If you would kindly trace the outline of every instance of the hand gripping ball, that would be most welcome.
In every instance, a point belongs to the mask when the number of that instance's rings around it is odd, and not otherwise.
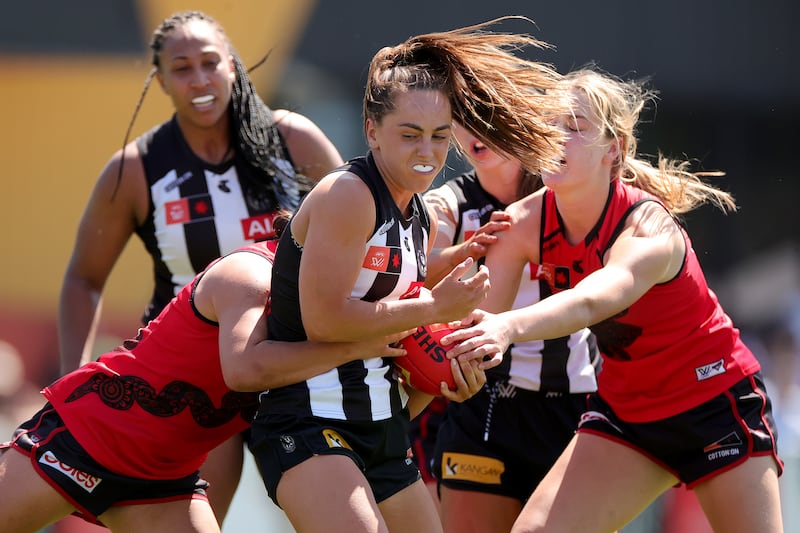
[[[441,396],[440,385],[442,381],[446,382],[450,390],[456,390],[455,381],[451,370],[450,361],[446,356],[447,349],[439,344],[439,340],[452,331],[447,325],[438,323],[418,327],[416,331],[399,342],[400,346],[406,350],[407,355],[394,358],[394,362],[399,369],[406,382],[416,389],[428,394]]]

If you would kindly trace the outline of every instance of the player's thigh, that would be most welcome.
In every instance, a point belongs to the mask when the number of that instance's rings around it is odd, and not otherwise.
[[[188,498],[175,501],[147,504],[113,507],[98,518],[115,533],[140,533],[144,531],[156,532],[161,531],[173,533],[219,533],[220,529],[218,523],[209,503],[205,499],[195,498]]]
[[[750,458],[736,467],[697,485],[694,489],[700,503],[710,523],[715,531],[723,531],[732,533],[757,531],[765,533],[782,531],[781,509],[777,468],[772,456],[760,456]]]
[[[76,509],[34,471],[29,457],[11,448],[0,454],[0,522],[4,531],[34,531],[69,514]]]
[[[573,439],[526,503],[513,529],[515,533],[531,531],[546,531],[550,533],[565,531],[606,532],[620,529],[642,511],[660,494],[679,481],[673,475],[634,449],[606,438],[586,433],[578,433]]]
[[[240,481],[244,457],[244,440],[241,433],[234,436],[211,451],[200,469],[200,476],[209,483],[208,496],[212,506],[220,522],[222,522],[226,515]]]
[[[353,531],[376,532],[388,532],[386,525],[380,513],[368,481],[353,460],[345,455],[335,454],[313,456],[283,473],[277,487],[277,499],[297,533],[315,533],[319,531],[349,533]],[[425,495],[430,503],[427,491]]]
[[[389,528],[392,533],[434,533],[442,531],[440,518],[435,505],[424,482],[420,479],[381,502],[378,506]]]
[[[522,508],[522,503],[515,498],[507,496],[475,491],[454,489],[442,486],[440,490],[441,499],[440,503],[442,519],[445,533],[492,533],[510,530],[515,520]]]

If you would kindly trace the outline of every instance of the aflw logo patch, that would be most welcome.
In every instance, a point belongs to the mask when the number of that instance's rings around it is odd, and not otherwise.
[[[362,267],[371,270],[390,273],[400,273],[402,264],[401,251],[399,247],[378,246],[370,246],[366,254]]]
[[[702,381],[726,372],[724,361],[724,358],[717,361],[700,367],[695,368],[697,381]]]
[[[198,196],[182,198],[165,204],[166,225],[177,224],[181,224],[193,221],[214,218],[214,210],[211,198],[208,194],[198,195]]]
[[[77,469],[62,462],[50,451],[46,451],[39,459],[38,462],[49,467],[61,472],[69,478],[85,491],[91,493],[98,486],[102,479],[88,474]]]

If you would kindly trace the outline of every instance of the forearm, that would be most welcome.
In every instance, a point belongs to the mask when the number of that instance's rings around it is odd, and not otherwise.
[[[388,335],[401,331],[415,328],[421,325],[452,320],[458,318],[440,316],[440,312],[430,299],[410,298],[402,300],[371,302],[349,299],[335,310],[316,316],[311,313],[304,314],[303,321],[309,340],[323,342],[347,342]]]
[[[522,308],[501,313],[497,318],[507,321],[511,342],[519,342],[559,338],[570,334],[594,323],[593,307],[589,300],[577,297],[568,291],[553,295],[537,303]]]
[[[61,292],[58,315],[58,333],[60,357],[60,370],[62,375],[76,369],[90,360],[102,304],[100,293],[83,286],[76,282],[65,282]]]
[[[250,348],[239,356],[232,358],[228,364],[223,360],[223,375],[227,386],[234,390],[245,392],[259,391],[298,383],[324,373],[343,364],[358,358],[362,354],[355,343],[323,343],[306,341],[300,342],[285,342],[270,340],[263,340]],[[376,353],[376,357],[383,355]]]
[[[429,254],[427,260],[427,271],[425,285],[427,288],[431,288],[444,278],[447,274],[467,256],[461,253],[458,245],[442,248],[434,248]]]

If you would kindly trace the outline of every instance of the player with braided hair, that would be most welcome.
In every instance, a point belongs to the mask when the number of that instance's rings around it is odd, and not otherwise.
[[[74,249],[63,280],[58,323],[63,374],[89,361],[100,312],[103,287],[131,235],[137,234],[153,260],[154,292],[142,319],[143,325],[156,316],[182,286],[210,261],[240,246],[274,236],[273,221],[278,208],[295,209],[309,184],[343,162],[335,146],[309,118],[286,110],[269,110],[256,93],[245,68],[219,23],[200,11],[186,11],[167,18],[153,33],[151,43],[153,68],[147,78],[122,146],[102,170],[81,220]],[[223,519],[237,486],[243,458],[242,438],[237,438],[213,453],[202,471],[213,487],[210,492],[217,517]],[[128,143],[131,128],[144,98],[154,78],[175,106],[173,117]]]

